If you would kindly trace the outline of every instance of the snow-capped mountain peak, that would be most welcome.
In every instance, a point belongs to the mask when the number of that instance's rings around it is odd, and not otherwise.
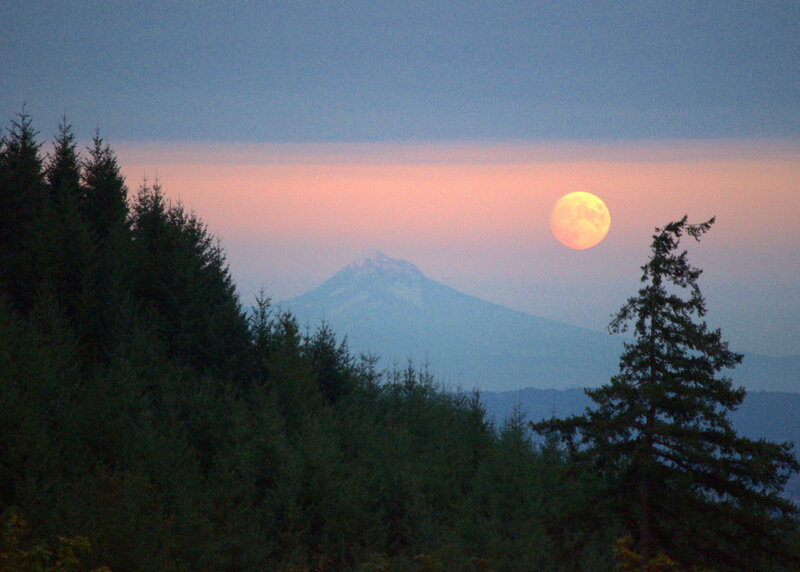
[[[405,260],[391,258],[376,250],[371,250],[366,252],[360,257],[339,272],[361,276],[372,275],[386,277],[407,277],[420,278],[424,277],[423,273],[413,264]]]
[[[435,372],[453,382],[489,390],[507,389],[536,385],[560,387],[595,385],[614,374],[621,344],[606,334],[586,330],[505,308],[460,292],[428,278],[411,262],[391,258],[377,251],[370,251],[345,267],[318,287],[283,304],[304,324],[317,324],[323,319],[340,335],[346,335],[351,348],[357,352],[372,352],[394,363],[410,358],[420,362],[431,360]]]

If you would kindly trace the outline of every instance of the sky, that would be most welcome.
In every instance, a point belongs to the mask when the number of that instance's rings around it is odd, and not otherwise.
[[[460,290],[512,308],[599,330],[636,289],[654,228],[687,214],[694,222],[717,216],[717,223],[700,245],[691,245],[692,260],[705,270],[701,283],[709,305],[708,323],[721,328],[735,349],[772,355],[800,354],[800,82],[800,2],[467,2],[26,2],[4,1],[0,30],[0,113],[10,120],[24,105],[44,139],[51,137],[64,114],[82,142],[98,130],[117,152],[132,195],[143,179],[159,179],[166,194],[197,213],[222,242],[245,305],[261,287],[276,301],[303,293],[370,248],[415,263],[428,276]],[[611,230],[601,245],[573,252],[555,240],[549,228],[549,209],[562,194],[573,191],[590,191],[605,201],[611,213]]]

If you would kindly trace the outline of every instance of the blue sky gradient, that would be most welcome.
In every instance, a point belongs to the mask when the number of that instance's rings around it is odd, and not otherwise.
[[[53,129],[64,112],[85,137],[98,125],[111,140],[349,141],[649,139],[678,138],[763,137],[797,138],[800,130],[800,3],[794,0],[771,2],[419,2],[43,2],[5,1],[0,26],[0,108],[9,116],[25,103],[43,129]]]

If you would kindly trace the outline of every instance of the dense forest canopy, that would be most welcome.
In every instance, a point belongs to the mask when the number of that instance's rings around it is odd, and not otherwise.
[[[638,534],[629,517],[633,504],[586,519],[598,496],[625,483],[614,471],[599,471],[553,437],[535,445],[527,421],[518,413],[498,427],[488,422],[479,395],[440,392],[429,374],[413,365],[377,372],[372,356],[355,356],[326,324],[304,332],[292,315],[274,312],[266,295],[259,296],[252,312],[244,313],[220,245],[198,216],[166,198],[158,183],[143,182],[131,196],[112,149],[97,132],[88,148],[80,150],[67,120],[60,124],[50,153],[44,155],[30,117],[22,112],[3,131],[0,154],[0,569],[71,569],[107,566],[114,570],[490,570],[596,570],[630,565],[638,555],[626,538]],[[755,563],[763,569],[790,568],[799,546],[796,520],[781,520],[780,548]],[[663,543],[664,561],[711,566],[720,546],[693,545],[689,563]],[[730,558],[718,563],[721,570],[741,554],[740,537],[719,534]],[[769,510],[757,514],[764,523],[778,522],[779,515]]]

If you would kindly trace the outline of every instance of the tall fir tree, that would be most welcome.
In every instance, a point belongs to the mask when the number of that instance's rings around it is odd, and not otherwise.
[[[86,279],[86,273],[93,250],[89,237],[88,229],[81,213],[82,188],[81,183],[81,163],[71,126],[64,116],[59,125],[52,154],[48,158],[45,169],[46,182],[50,198],[49,202],[47,231],[48,239],[48,277],[57,293],[58,302],[68,318],[73,321],[79,312]]]
[[[48,159],[45,173],[48,190],[55,210],[63,210],[79,204],[81,199],[81,161],[77,151],[77,146],[71,125],[67,121],[66,117],[62,117],[58,127],[58,132],[54,139],[54,147],[53,152]]]
[[[127,189],[115,154],[100,136],[99,130],[93,138],[88,158],[83,162],[81,208],[92,250],[92,254],[85,273],[85,286],[81,305],[83,309],[81,338],[85,341],[84,347],[92,350],[87,358],[105,362],[112,352],[129,332],[124,323],[127,319],[125,314],[130,311],[130,258],[131,243]]]
[[[622,306],[610,325],[611,333],[625,333],[632,322],[634,341],[626,344],[620,360],[620,372],[606,385],[585,392],[595,403],[583,415],[531,424],[537,432],[561,434],[577,459],[606,475],[609,485],[604,501],[595,505],[592,510],[608,510],[620,516],[633,535],[643,568],[659,551],[685,566],[710,566],[716,569],[770,569],[778,563],[798,562],[786,540],[796,531],[796,507],[780,495],[789,476],[800,468],[789,443],[778,444],[751,440],[736,435],[727,414],[740,405],[746,392],[719,373],[740,363],[742,356],[731,351],[718,330],[710,330],[702,319],[707,309],[697,281],[702,271],[689,263],[686,251],[676,252],[683,234],[698,240],[708,231],[715,220],[690,225],[685,217],[654,232],[650,260],[642,268],[642,288]]]
[[[352,359],[347,344],[346,337],[337,345],[336,340],[336,335],[327,322],[324,321],[306,343],[320,390],[329,403],[335,403],[348,393],[351,388],[351,373],[353,369]]]
[[[232,278],[227,267],[223,250],[201,221],[193,214],[186,212],[180,204],[169,204],[157,183],[151,186],[145,183],[140,189],[132,210],[132,230],[135,266],[134,295],[144,311],[150,314],[168,345],[170,353],[201,371],[210,369],[236,377],[248,369],[250,336],[247,319],[241,309]]]
[[[0,143],[0,234],[0,283],[8,294],[14,308],[25,313],[32,308],[42,277],[43,257],[45,246],[43,217],[48,203],[40,147],[30,117],[23,108]]]
[[[94,235],[95,240],[104,241],[115,227],[125,225],[128,214],[128,208],[127,189],[118,164],[116,156],[109,146],[103,141],[98,131],[93,138],[92,144],[89,148],[89,158],[85,161],[83,174],[84,184],[82,206],[85,216]]]

